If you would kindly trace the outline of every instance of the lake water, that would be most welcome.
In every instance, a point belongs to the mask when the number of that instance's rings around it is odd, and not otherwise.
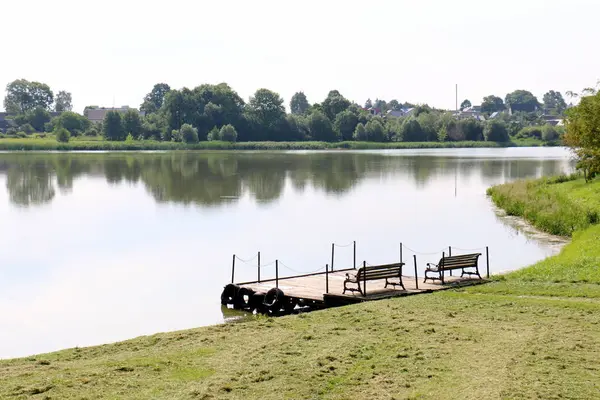
[[[220,306],[219,296],[224,285],[230,281],[232,253],[249,260],[261,250],[263,278],[274,275],[272,260],[281,259],[281,275],[314,271],[330,262],[332,242],[344,245],[357,241],[357,262],[386,263],[398,261],[399,243],[403,241],[405,261],[416,251],[421,273],[426,262],[435,262],[449,245],[457,250],[489,247],[492,273],[524,267],[557,252],[553,243],[523,234],[509,220],[497,215],[485,192],[488,186],[521,178],[570,172],[574,168],[568,150],[561,148],[512,148],[375,151],[290,152],[70,153],[0,153],[0,358],[16,357],[66,348],[106,343],[158,332],[190,328],[223,322],[230,314]],[[255,279],[256,269],[254,260],[236,265],[236,282]],[[336,247],[335,269],[352,267],[352,247]]]

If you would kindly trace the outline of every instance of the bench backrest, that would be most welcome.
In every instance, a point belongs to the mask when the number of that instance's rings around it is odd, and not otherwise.
[[[357,277],[358,280],[372,280],[388,278],[397,277],[401,275],[402,271],[402,267],[405,263],[397,263],[384,265],[362,267],[358,270]]]
[[[468,254],[452,256],[442,257],[438,264],[438,269],[455,269],[462,268],[473,267],[477,266],[478,259],[481,253],[477,253],[473,254]]]

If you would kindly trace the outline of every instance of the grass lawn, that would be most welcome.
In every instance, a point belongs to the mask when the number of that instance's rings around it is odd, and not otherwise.
[[[281,318],[260,317],[256,320],[144,337],[109,345],[69,350],[22,359],[0,361],[0,398],[13,399],[218,399],[583,399],[600,398],[600,225],[587,225],[559,255],[540,262],[529,268],[496,278],[491,284],[445,292],[379,301]],[[600,188],[600,181],[587,185],[579,181],[550,184],[542,193],[564,197],[561,207],[584,203],[592,209],[598,206],[594,193]]]
[[[106,141],[99,137],[74,137],[67,143],[58,143],[51,134],[43,138],[0,138],[0,151],[45,150],[146,150],[316,150],[339,149],[399,149],[422,148],[478,148],[501,147],[525,147],[551,145],[558,145],[553,143],[546,143],[539,140],[529,139],[522,139],[506,143],[475,141],[447,142],[394,142],[388,143],[366,142],[337,142],[333,143],[323,142],[242,142],[234,143],[215,141],[206,141],[193,144],[147,140],[126,142]]]

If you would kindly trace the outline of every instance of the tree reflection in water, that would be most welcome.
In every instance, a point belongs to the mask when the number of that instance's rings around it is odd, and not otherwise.
[[[9,153],[0,155],[0,175],[6,175],[6,187],[12,204],[25,207],[50,203],[55,198],[56,187],[65,195],[76,189],[74,182],[81,177],[104,177],[109,184],[114,185],[141,183],[157,202],[216,206],[248,194],[256,201],[268,204],[280,198],[288,182],[295,191],[303,191],[310,187],[332,194],[343,195],[366,178],[380,178],[396,174],[411,177],[417,188],[425,188],[436,175],[450,174],[465,178],[478,173],[482,178],[494,180],[530,177],[562,171],[564,161],[555,159],[465,158],[440,155],[413,155],[409,153],[393,156],[369,152],[322,152],[308,153],[264,152],[173,152],[157,154],[140,153],[50,154],[24,153]]]

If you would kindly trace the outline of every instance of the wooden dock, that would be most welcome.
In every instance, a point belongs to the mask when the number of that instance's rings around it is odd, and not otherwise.
[[[229,288],[231,294],[227,300],[222,297],[222,304],[233,304],[237,308],[253,310],[257,308],[260,312],[261,305],[273,301],[265,298],[277,289],[280,296],[284,296],[287,307],[283,306],[289,312],[298,307],[321,308],[333,307],[368,301],[427,293],[486,282],[486,280],[477,278],[454,276],[446,276],[444,284],[438,281],[424,283],[422,277],[402,276],[402,281],[405,288],[391,286],[385,287],[386,279],[366,281],[366,295],[356,292],[347,291],[343,293],[346,274],[352,275],[357,273],[357,269],[348,269],[330,272],[325,272],[252,282],[237,283],[225,286],[224,295]]]

